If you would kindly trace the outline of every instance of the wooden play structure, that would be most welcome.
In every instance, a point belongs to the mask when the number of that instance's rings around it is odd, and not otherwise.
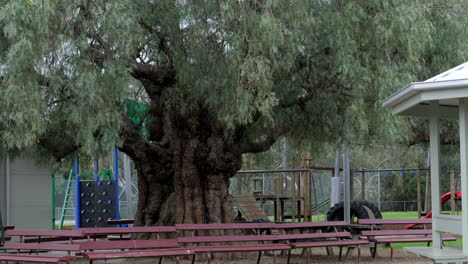
[[[408,116],[415,116],[429,119],[430,147],[431,197],[441,197],[440,184],[441,171],[439,162],[440,152],[440,135],[441,119],[459,120],[461,186],[460,190],[463,195],[468,194],[468,70],[468,61],[458,66],[423,82],[412,83],[388,98],[384,102],[384,106],[390,109],[394,114]],[[441,203],[439,199],[432,199],[433,220],[432,241],[432,247],[419,247],[405,248],[407,251],[430,258],[439,263],[456,262],[468,262],[468,206],[467,199],[462,199],[462,216],[441,213]],[[446,232],[460,235],[464,238],[462,248],[445,247],[442,241],[442,235]]]
[[[233,203],[233,205],[238,211],[243,220],[248,221],[252,221],[260,219],[267,219],[267,217],[262,208],[258,205],[256,200],[254,196],[245,194],[233,194],[235,195],[230,195],[230,198]]]
[[[231,183],[232,188],[231,191],[232,200],[238,208],[245,220],[253,220],[253,217],[261,216],[266,219],[265,213],[260,213],[259,209],[263,212],[262,207],[267,203],[273,203],[273,212],[275,221],[284,221],[289,218],[292,221],[312,221],[313,212],[320,216],[330,208],[330,200],[324,196],[323,186],[324,182],[316,175],[321,173],[329,174],[333,172],[333,168],[328,168],[315,167],[308,168],[277,170],[251,170],[239,171]],[[317,198],[317,194],[322,194],[321,199]]]

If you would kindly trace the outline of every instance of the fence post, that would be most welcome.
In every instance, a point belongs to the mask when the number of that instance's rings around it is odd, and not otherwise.
[[[378,172],[378,187],[377,185],[378,191],[378,209],[381,210],[381,180],[382,170],[379,169]]]
[[[451,211],[451,215],[455,215],[455,176],[454,178],[455,174],[454,170],[449,172],[450,178],[450,189],[451,195],[450,199]]]
[[[353,170],[349,169],[350,177],[350,201],[354,200],[355,196],[353,195],[355,194],[354,191],[354,181],[355,177],[354,172]]]
[[[418,218],[421,218],[421,210],[422,212],[421,203],[421,177],[420,170],[418,167],[416,174],[417,172],[417,206]]]
[[[295,192],[296,184],[296,172],[292,172],[291,179],[291,186],[290,184],[291,192],[291,212],[292,222],[295,222],[296,220],[296,210],[295,206],[296,200],[296,190]]]
[[[361,173],[361,200],[366,200],[365,189],[366,180],[365,177],[365,173],[364,168]]]

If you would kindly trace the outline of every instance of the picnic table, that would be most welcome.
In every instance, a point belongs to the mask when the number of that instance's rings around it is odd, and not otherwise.
[[[0,261],[32,262],[41,263],[57,263],[64,262],[68,263],[77,258],[70,253],[73,252],[77,252],[81,250],[80,246],[74,242],[74,239],[84,239],[85,235],[84,233],[78,230],[7,230],[6,234],[9,236],[15,236],[19,237],[19,242],[11,243],[6,243],[3,249],[16,251],[17,254],[6,253],[0,254]],[[63,243],[59,244],[55,243],[25,243],[24,241],[26,237],[33,237],[37,239],[40,239],[45,237],[68,241],[68,243]],[[68,253],[67,256],[51,255],[50,254],[44,255],[33,255],[30,253],[39,251],[63,251]],[[26,254],[20,253],[23,251],[29,252]]]

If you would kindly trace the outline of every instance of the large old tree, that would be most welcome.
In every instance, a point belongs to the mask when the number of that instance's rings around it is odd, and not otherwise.
[[[135,218],[138,225],[214,222],[228,222],[232,220],[232,208],[227,198],[230,178],[242,167],[242,154],[266,151],[280,136],[286,133],[329,140],[339,136],[343,123],[360,135],[379,134],[383,129],[397,135],[395,123],[382,124],[389,119],[388,114],[378,114],[381,99],[407,82],[420,79],[431,73],[424,68],[428,61],[426,55],[437,37],[439,24],[449,28],[455,17],[463,14],[444,15],[452,8],[439,8],[429,1],[381,1],[237,0],[221,1],[153,0],[111,1],[99,0],[0,0],[0,34],[1,38],[0,71],[1,82],[0,101],[0,146],[7,149],[40,146],[59,161],[77,150],[90,153],[116,145],[133,159],[138,172],[139,204]],[[126,114],[126,99],[139,101],[150,105],[146,120],[151,120],[149,137],[142,136],[140,128],[145,124],[132,122]],[[451,43],[458,44],[465,30],[458,25],[452,30]]]

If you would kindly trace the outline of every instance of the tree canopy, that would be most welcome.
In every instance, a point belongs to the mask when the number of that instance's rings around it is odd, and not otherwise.
[[[157,216],[172,193],[180,211],[174,221],[228,221],[224,215],[228,204],[219,205],[207,204],[214,196],[226,201],[226,188],[213,189],[235,173],[241,166],[243,153],[266,151],[282,135],[333,141],[341,135],[345,119],[355,139],[401,135],[401,123],[380,109],[381,100],[410,81],[419,80],[466,59],[466,18],[460,8],[463,1],[409,1],[395,0],[341,1],[277,0],[231,1],[140,0],[130,1],[80,0],[22,1],[2,0],[0,4],[1,51],[0,60],[1,89],[0,94],[0,145],[4,148],[20,148],[39,145],[59,159],[79,149],[90,153],[115,144],[135,160],[140,176],[139,186],[141,193],[139,211],[152,211],[139,223],[150,224],[162,220]],[[137,131],[138,127],[127,118],[125,106],[128,99],[149,103],[151,120],[149,138],[143,138]],[[183,200],[189,200],[205,191],[187,193],[198,183],[208,188],[200,207],[184,204]],[[157,193],[158,197],[150,199],[143,195]],[[221,212],[209,208],[222,206]],[[163,183],[172,178],[174,183]]]

